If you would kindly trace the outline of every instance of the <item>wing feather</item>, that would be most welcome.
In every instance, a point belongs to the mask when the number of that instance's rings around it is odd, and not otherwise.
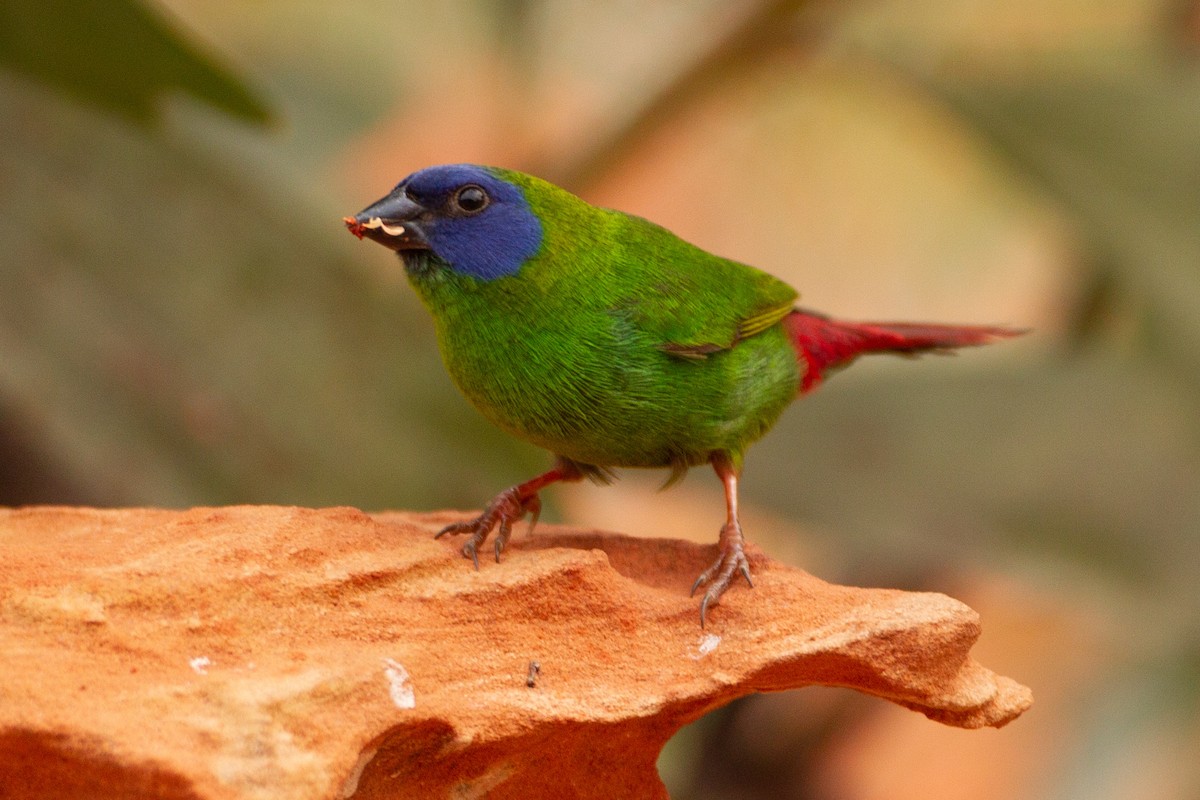
[[[798,296],[793,288],[771,275],[753,267],[713,255],[678,238],[661,227],[637,217],[613,212],[619,230],[615,238],[624,245],[617,259],[624,265],[622,285],[628,291],[616,307],[664,353],[681,359],[698,361],[736,346],[741,341],[764,332],[780,322],[793,308]]]

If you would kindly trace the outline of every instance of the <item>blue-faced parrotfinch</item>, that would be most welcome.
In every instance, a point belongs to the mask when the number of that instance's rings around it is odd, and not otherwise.
[[[706,587],[700,608],[701,623],[738,573],[751,581],[738,514],[738,482],[746,449],[770,429],[794,398],[815,389],[831,371],[866,353],[915,353],[978,345],[1019,333],[1009,328],[928,324],[843,322],[796,307],[797,291],[764,271],[708,253],[643,218],[594,206],[552,184],[521,172],[464,164],[430,167],[406,177],[385,197],[344,221],[351,232],[397,251],[410,282],[433,316],[442,358],[455,383],[481,413],[499,427],[556,455],[552,469],[498,494],[475,520],[450,525],[436,535],[467,534],[463,552],[478,564],[478,550],[494,529],[497,561],[517,520],[540,513],[539,491],[552,483],[590,478],[607,483],[615,467],[667,468],[675,478],[694,466],[709,463],[724,485],[727,510],[715,562],[698,577],[691,592]]]

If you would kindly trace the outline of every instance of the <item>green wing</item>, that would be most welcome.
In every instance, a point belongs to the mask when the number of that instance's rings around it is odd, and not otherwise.
[[[750,266],[715,256],[682,240],[661,227],[629,215],[620,240],[625,244],[620,259],[624,286],[636,287],[637,295],[626,297],[622,305],[630,314],[631,322],[653,339],[666,354],[687,359],[698,359],[734,347],[737,343],[772,327],[792,310],[798,294],[791,286],[768,274]]]

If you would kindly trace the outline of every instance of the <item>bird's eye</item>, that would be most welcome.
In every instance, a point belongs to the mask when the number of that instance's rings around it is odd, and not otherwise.
[[[453,206],[461,213],[474,214],[483,210],[490,203],[490,198],[484,189],[474,184],[461,187],[454,195],[452,199]]]

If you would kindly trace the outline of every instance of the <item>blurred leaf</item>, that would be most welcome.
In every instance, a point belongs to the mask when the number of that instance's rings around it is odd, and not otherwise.
[[[242,81],[204,54],[162,16],[137,0],[6,0],[0,7],[0,64],[140,123],[153,119],[160,96],[172,90],[183,91],[243,120],[260,124],[269,120],[269,110]]]
[[[736,25],[731,26],[705,51],[689,63],[685,63],[660,90],[625,116],[614,120],[607,130],[601,132],[592,146],[572,155],[567,163],[537,165],[530,170],[575,191],[595,180],[608,168],[637,146],[643,139],[714,91],[727,86],[749,70],[767,61],[782,48],[794,46],[799,37],[797,33],[801,11],[811,4],[811,0],[761,0],[748,8]]]
[[[517,445],[480,419],[455,392],[438,360],[430,324],[400,280],[389,291],[352,265],[370,258],[344,230],[339,216],[355,209],[315,209],[286,191],[286,180],[224,168],[170,137],[154,136],[87,108],[63,102],[37,86],[0,74],[0,140],[0,239],[7,249],[0,271],[0,385],[9,424],[19,424],[23,441],[38,442],[50,461],[68,467],[70,481],[107,502],[167,505],[243,502],[358,505],[371,508],[438,503],[474,505],[516,477],[511,467]],[[541,459],[525,449],[531,467]]]
[[[493,29],[493,40],[498,48],[505,54],[506,59],[518,69],[519,74],[529,80],[534,72],[536,51],[533,39],[539,3],[534,0],[494,0],[480,4],[481,10],[487,14]]]
[[[986,354],[966,353],[954,360],[867,361],[797,404],[748,456],[743,491],[797,517],[838,531],[840,547],[857,552],[861,563],[900,576],[936,573],[948,563],[1022,555],[1035,565],[1074,564],[1123,587],[1155,586],[1156,595],[1187,611],[1169,624],[1200,620],[1200,596],[1191,567],[1200,560],[1200,493],[1200,437],[1194,425],[1196,397],[1143,361],[1101,354],[984,373],[968,362]]]
[[[1200,74],[1159,58],[1123,59],[1121,69],[1097,68],[1037,75],[1023,83],[970,81],[924,76],[920,80],[982,134],[1029,180],[1063,207],[1080,230],[1094,275],[1077,318],[1093,327],[1105,311],[1138,325],[1147,351],[1161,356],[1180,378],[1199,388],[1200,362],[1200,225],[1196,225],[1200,201]]]

